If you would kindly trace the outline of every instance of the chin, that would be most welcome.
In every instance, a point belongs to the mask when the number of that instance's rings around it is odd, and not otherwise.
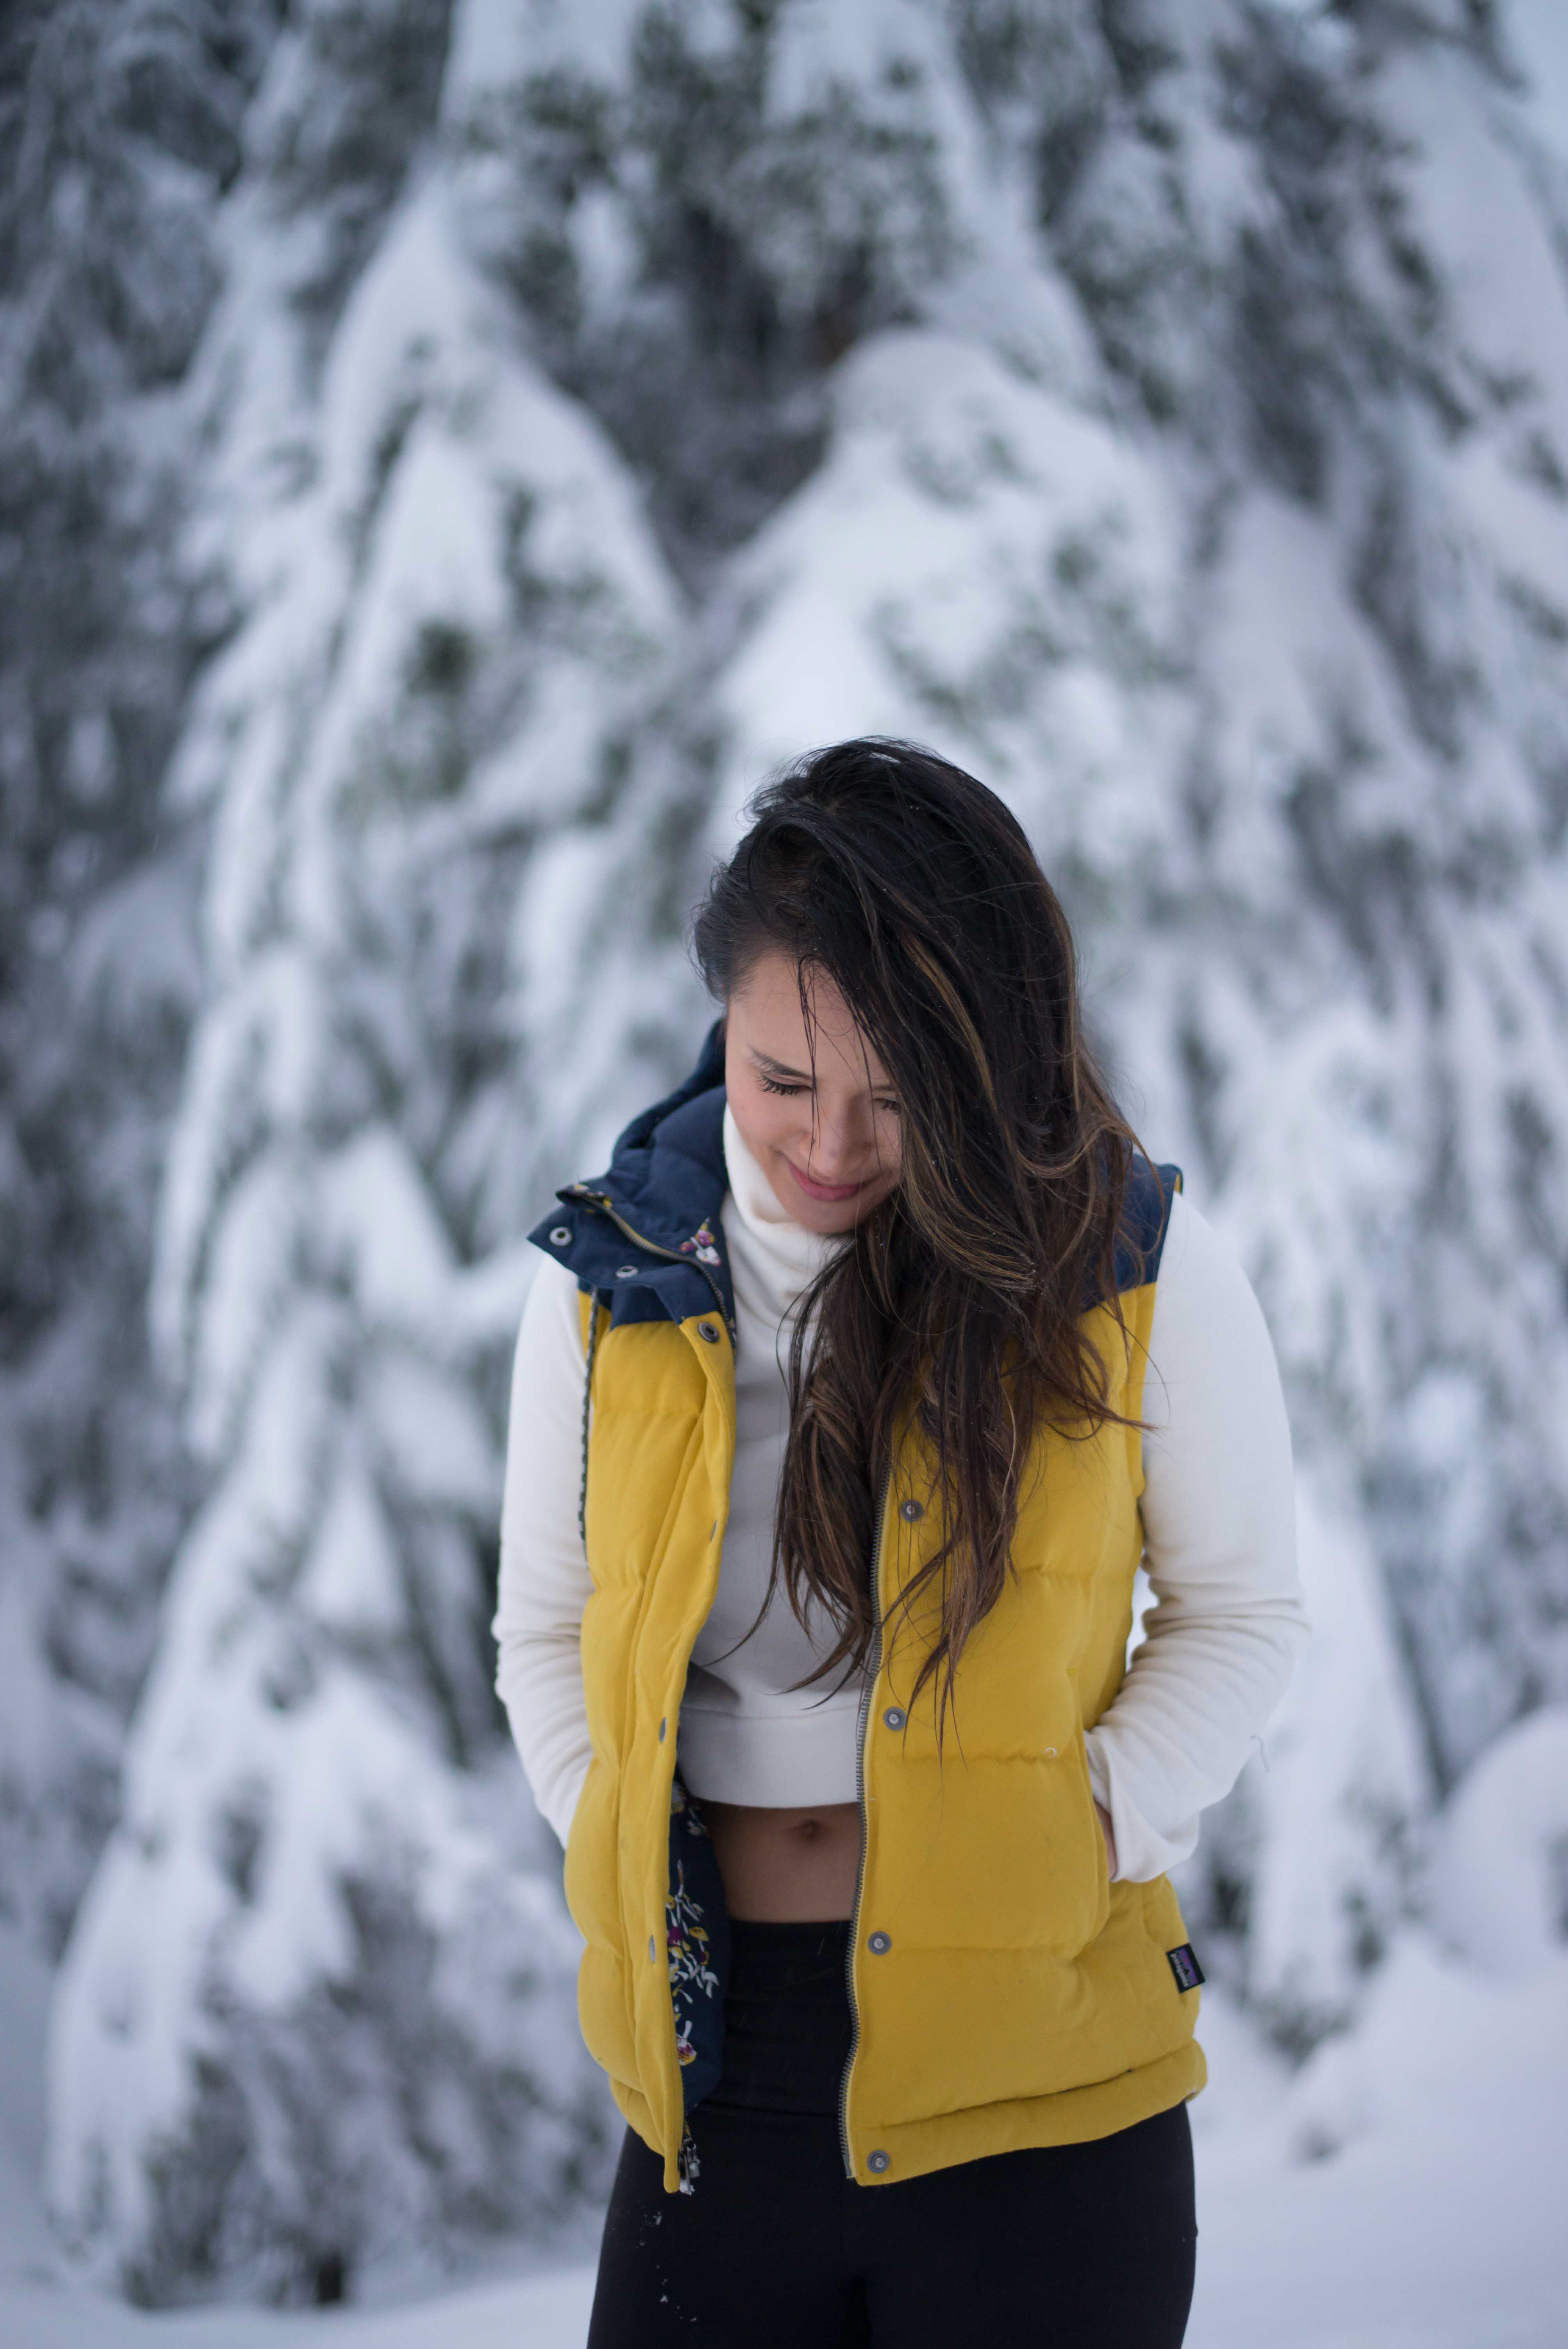
[[[807,1212],[798,1212],[798,1219],[808,1227],[827,1237],[851,1232],[869,1210],[851,1205],[848,1209],[813,1203],[804,1203]]]

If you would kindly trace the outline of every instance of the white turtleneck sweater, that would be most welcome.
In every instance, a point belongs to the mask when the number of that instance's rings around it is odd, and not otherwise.
[[[1275,1704],[1306,1623],[1296,1570],[1290,1441],[1275,1360],[1260,1309],[1235,1257],[1180,1194],[1174,1200],[1158,1280],[1144,1403],[1144,1560],[1154,1600],[1120,1692],[1086,1737],[1092,1784],[1113,1823],[1119,1878],[1155,1878],[1193,1850],[1201,1810],[1227,1792]],[[695,1647],[677,1732],[680,1775],[697,1797],[779,1807],[854,1801],[860,1681],[798,1685],[832,1642],[817,1648],[781,1595],[767,1607],[774,1507],[789,1421],[785,1368],[796,1301],[837,1245],[789,1220],[726,1109],[723,1133],[729,1187],[722,1212],[737,1315],[737,1446],[717,1598]],[[522,1316],[514,1365],[494,1636],[499,1643],[497,1682],[537,1806],[564,1843],[591,1757],[581,1671],[581,1620],[593,1586],[578,1527],[584,1359],[574,1275],[542,1257]]]

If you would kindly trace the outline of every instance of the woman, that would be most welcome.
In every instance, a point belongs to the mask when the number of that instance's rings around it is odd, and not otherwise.
[[[696,955],[723,1012],[688,1082],[625,1129],[606,1175],[561,1191],[518,1340],[502,1537],[498,1682],[536,1800],[566,1845],[566,1893],[585,1942],[580,2002],[585,2033],[629,2124],[604,2231],[590,2347],[1017,2342],[1164,2349],[1184,2332],[1196,2244],[1187,2100],[1205,2077],[1192,2030],[1202,1975],[1164,1870],[1194,1847],[1199,1811],[1227,1790],[1276,1699],[1304,1620],[1295,1568],[1289,1440],[1273,1351],[1245,1277],[1163,1168],[1141,1157],[1082,1043],[1067,921],[1016,821],[973,777],[913,745],[862,740],[820,752],[759,794],[751,828],[696,919]],[[1134,1573],[1145,1555],[1157,1603],[1128,1671]]]

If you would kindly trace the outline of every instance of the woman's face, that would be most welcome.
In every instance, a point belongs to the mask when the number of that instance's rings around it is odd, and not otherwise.
[[[741,1136],[763,1169],[786,1215],[817,1233],[847,1232],[892,1192],[901,1177],[901,1133],[897,1103],[883,1065],[855,1023],[841,993],[826,976],[807,974],[811,1034],[802,1009],[797,964],[776,948],[760,956],[734,989],[726,1010],[726,1078],[727,1099]]]

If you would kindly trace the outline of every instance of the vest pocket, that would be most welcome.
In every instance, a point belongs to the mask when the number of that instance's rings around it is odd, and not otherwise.
[[[1060,1873],[1054,1889],[1058,1954],[1071,1958],[1097,1938],[1109,1920],[1110,1889],[1108,1857],[1093,1796],[1082,1725],[1075,1730],[1071,1747],[1059,1764],[1059,1828],[1056,1839],[1060,1857]]]

